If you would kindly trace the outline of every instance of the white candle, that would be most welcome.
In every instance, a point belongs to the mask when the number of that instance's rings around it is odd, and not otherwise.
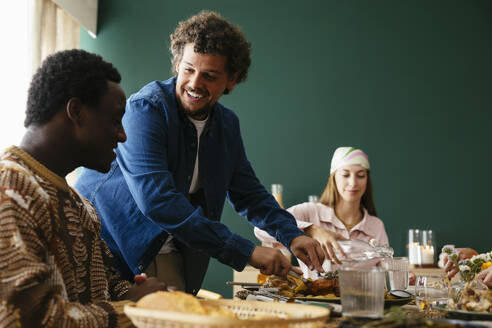
[[[419,255],[420,247],[418,243],[416,242],[412,243],[411,242],[408,246],[409,263],[412,264],[420,264],[419,261]]]
[[[421,264],[434,264],[434,248],[431,246],[427,245],[421,247]]]

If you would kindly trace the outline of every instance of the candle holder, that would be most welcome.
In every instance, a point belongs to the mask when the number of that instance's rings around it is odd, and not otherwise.
[[[420,267],[436,267],[435,260],[436,247],[435,242],[435,233],[431,230],[421,230],[420,255]]]
[[[435,233],[431,230],[409,229],[408,234],[407,254],[409,260],[409,264],[419,267],[436,267],[435,256],[436,245],[435,244]]]
[[[421,261],[420,249],[421,235],[421,231],[418,229],[409,229],[408,234],[407,253],[410,265],[420,265]]]

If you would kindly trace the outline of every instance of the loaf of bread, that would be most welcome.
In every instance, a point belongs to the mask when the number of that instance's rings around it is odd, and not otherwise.
[[[192,295],[179,291],[168,292],[158,291],[142,297],[136,304],[136,307],[155,310],[167,311],[193,314],[214,316],[215,317],[219,317],[236,318],[235,314],[228,310],[219,307],[202,304],[197,298]]]
[[[136,304],[137,307],[149,309],[169,311],[180,312],[185,313],[206,314],[205,310],[198,300],[198,299],[191,295],[180,291],[165,292],[163,291],[157,291],[141,298]]]

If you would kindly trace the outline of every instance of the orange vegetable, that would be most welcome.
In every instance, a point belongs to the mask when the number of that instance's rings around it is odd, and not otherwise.
[[[482,264],[481,269],[484,270],[492,266],[492,262],[490,261],[488,262],[486,262]]]

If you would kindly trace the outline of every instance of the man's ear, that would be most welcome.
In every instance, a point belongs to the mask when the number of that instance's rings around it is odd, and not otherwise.
[[[66,105],[66,109],[65,110],[67,117],[75,126],[79,126],[83,123],[84,117],[84,112],[83,107],[84,107],[80,99],[75,97],[74,98],[70,98]]]
[[[228,90],[228,93],[233,90],[237,82],[238,74],[240,73],[236,72],[229,78],[226,85],[226,89]]]

